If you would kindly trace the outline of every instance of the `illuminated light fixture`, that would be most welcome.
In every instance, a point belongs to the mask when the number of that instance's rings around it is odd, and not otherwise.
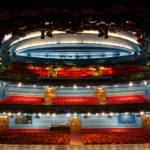
[[[133,82],[131,82],[130,81],[129,86],[133,86]]]
[[[70,113],[67,113],[67,116],[70,116]]]
[[[10,112],[9,111],[8,116],[11,116],[13,114]]]
[[[74,115],[75,116],[78,114],[75,112]]]
[[[2,64],[0,61],[0,66]]]
[[[50,24],[47,20],[45,23],[45,25],[49,25]]]
[[[113,115],[112,111],[110,114],[111,115]]]
[[[125,115],[128,115],[128,112],[125,112]]]
[[[77,87],[77,85],[74,85],[73,88],[76,89]]]
[[[20,81],[18,84],[18,87],[21,87],[22,85],[22,83]]]
[[[144,112],[142,111],[139,113],[142,115],[144,115]]]
[[[87,86],[87,88],[90,88],[90,86]]]
[[[53,113],[52,116],[56,116],[56,113]]]
[[[89,116],[92,114],[90,112],[86,114]]]
[[[144,84],[147,85],[147,81],[144,81]]]
[[[49,114],[51,113],[46,113],[47,116],[51,115]]]
[[[3,115],[6,115],[6,112],[3,112]]]
[[[115,87],[118,87],[118,85],[115,85]]]
[[[6,34],[3,39],[2,42],[4,42],[8,40],[12,37],[12,33],[8,34]]]
[[[83,114],[82,112],[81,116],[85,115]]]
[[[1,60],[2,60],[1,56],[0,59]]]
[[[33,87],[36,87],[36,85],[33,85]]]
[[[25,116],[28,114],[24,113],[24,117]]]
[[[98,113],[94,114],[97,116],[98,116]]]
[[[38,116],[41,116],[43,114],[39,113],[38,112]]]
[[[103,113],[102,111],[102,115],[105,115],[104,111]]]
[[[33,116],[36,116],[35,112],[34,114],[33,112]]]
[[[18,112],[17,115],[21,115],[21,112]]]

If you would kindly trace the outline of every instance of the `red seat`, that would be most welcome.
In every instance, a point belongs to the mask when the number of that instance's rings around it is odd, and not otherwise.
[[[109,104],[118,104],[133,103],[148,103],[149,101],[147,99],[140,95],[132,95],[128,96],[118,96],[108,97],[106,100],[108,105]]]
[[[98,98],[96,97],[56,97],[52,99],[52,104],[55,105],[97,105],[98,103]]]

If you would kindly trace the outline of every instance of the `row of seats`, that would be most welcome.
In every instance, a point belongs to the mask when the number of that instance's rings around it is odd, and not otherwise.
[[[52,104],[55,105],[97,105],[98,103],[98,98],[96,97],[56,97],[52,99]]]
[[[130,95],[128,96],[118,96],[108,97],[106,100],[108,105],[109,104],[125,104],[128,103],[126,104],[135,103],[146,103],[150,102],[149,100],[144,97],[140,95]]]
[[[116,129],[112,128],[114,129],[96,129],[98,130],[88,129],[84,130],[84,133],[82,130],[82,140],[84,144],[129,144],[146,143],[150,143],[150,131],[146,130],[143,128],[135,128],[131,129],[131,128]]]
[[[82,128],[81,131],[82,134],[93,133],[109,133],[107,134],[117,132],[123,133],[136,132],[140,133],[139,132],[145,133],[143,132],[149,132],[150,134],[150,130],[148,130],[144,128]]]
[[[56,132],[49,131],[45,129],[44,130],[38,129],[40,130],[34,129],[9,129],[2,132],[0,132],[0,144],[68,144],[70,140],[70,137],[68,133],[61,132],[55,131]]]
[[[19,96],[10,96],[0,101],[0,103],[9,104],[20,104],[35,105],[42,105],[44,102],[44,98],[40,97],[33,97]]]
[[[52,104],[55,105],[97,105],[99,104],[98,99],[97,97],[56,97],[52,99]],[[0,103],[9,104],[19,104],[36,105],[40,105],[44,104],[44,98],[40,97],[35,97],[17,96],[10,96],[0,101]],[[139,103],[149,103],[150,101],[142,96],[138,95],[131,95],[129,96],[118,96],[108,97],[106,100],[107,104],[122,104]]]
[[[93,75],[93,71],[89,70],[83,70],[77,71],[69,70],[71,71],[67,70],[69,71],[57,71],[57,77],[92,77]]]

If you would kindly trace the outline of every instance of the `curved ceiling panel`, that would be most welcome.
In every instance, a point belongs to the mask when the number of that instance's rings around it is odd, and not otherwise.
[[[54,34],[53,37],[49,37],[45,36],[44,40],[43,38],[42,40],[37,31],[36,33],[32,34],[31,33],[26,37],[21,38],[13,42],[12,42],[11,46],[9,50],[11,53],[15,53],[18,56],[25,56],[30,57],[45,58],[66,59],[85,59],[114,57],[127,56],[132,55],[136,52],[137,52],[141,51],[137,43],[136,45],[136,37],[132,36],[129,35],[132,33],[120,34],[119,33],[110,35],[108,39],[102,38],[104,37],[99,37],[95,34],[84,33],[80,34],[63,34],[65,33]]]

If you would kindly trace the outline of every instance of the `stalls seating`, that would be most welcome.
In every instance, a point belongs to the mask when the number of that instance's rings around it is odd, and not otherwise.
[[[96,129],[82,129],[82,140],[84,144],[127,144],[150,143],[150,131],[143,128],[108,128],[98,129],[94,128]]]
[[[47,129],[6,129],[8,130],[1,131],[0,134],[0,144],[68,144],[70,140],[69,133],[66,131],[50,131]]]

